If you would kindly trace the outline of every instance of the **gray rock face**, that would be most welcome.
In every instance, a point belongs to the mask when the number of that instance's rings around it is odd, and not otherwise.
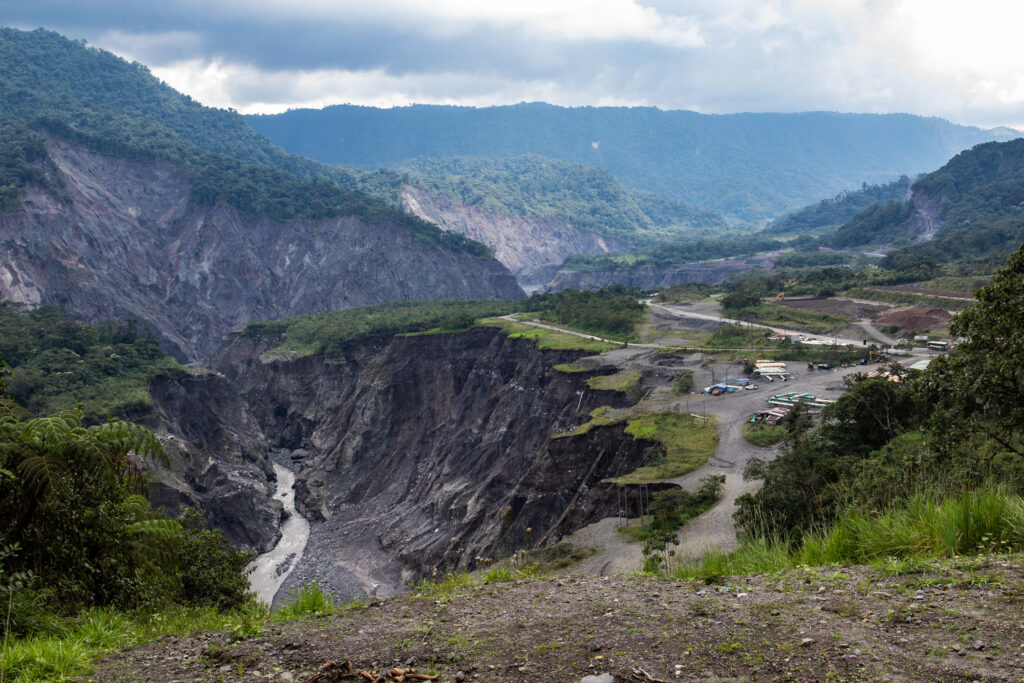
[[[497,259],[515,273],[524,286],[544,284],[548,279],[540,279],[550,272],[542,268],[560,264],[569,254],[584,253],[602,253],[624,249],[627,245],[619,240],[577,228],[563,220],[541,217],[527,217],[494,213],[464,204],[443,193],[432,193],[417,187],[407,186],[402,191],[403,204],[408,211],[447,230],[458,232],[492,247]]]
[[[278,318],[394,300],[479,298],[518,298],[524,295],[501,263],[424,245],[407,228],[389,223],[369,225],[351,217],[319,221],[300,219],[285,223],[263,217],[247,217],[228,207],[202,208],[190,201],[189,177],[169,164],[127,161],[99,155],[59,140],[50,140],[49,153],[53,167],[64,180],[66,198],[32,186],[25,192],[22,210],[0,215],[0,298],[29,303],[61,302],[69,315],[90,322],[133,316],[152,325],[164,337],[166,348],[181,359],[198,360],[219,346],[222,336],[252,320]]]
[[[532,545],[547,534],[549,542],[615,511],[615,488],[600,481],[632,470],[642,461],[645,444],[625,435],[621,426],[596,429],[578,437],[550,438],[583,423],[593,407],[623,403],[622,394],[589,390],[584,383],[588,373],[559,373],[552,366],[578,358],[577,352],[539,351],[531,342],[511,339],[492,329],[354,343],[336,358],[306,357],[259,362],[258,355],[275,341],[237,336],[214,361],[242,396],[272,452],[306,451],[296,485],[301,510],[314,523],[306,553],[285,588],[317,577],[341,595],[366,591],[385,596],[407,582],[433,573],[475,567],[475,557],[497,557]],[[563,514],[578,491],[582,494],[563,518]]]
[[[156,410],[148,425],[162,442],[171,464],[169,468],[154,468],[158,479],[149,486],[149,498],[157,505],[174,515],[184,507],[200,507],[210,525],[223,531],[226,539],[233,544],[264,552],[272,547],[279,537],[281,503],[270,498],[274,490],[274,476],[262,431],[234,390],[222,377],[210,373],[203,376],[158,381],[149,388]]]
[[[565,269],[560,269],[546,286],[544,291],[558,291],[571,288],[580,290],[606,287],[615,284],[653,289],[694,282],[720,283],[735,275],[745,272],[755,267],[771,269],[774,259],[769,255],[737,259],[688,263],[664,267],[642,266],[621,270],[578,271]]]

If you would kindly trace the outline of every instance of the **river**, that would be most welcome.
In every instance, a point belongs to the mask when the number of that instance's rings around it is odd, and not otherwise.
[[[281,527],[281,537],[275,548],[259,556],[249,565],[252,570],[249,576],[250,586],[262,603],[271,604],[278,591],[302,557],[310,532],[309,522],[299,514],[295,506],[294,473],[277,463],[272,463],[277,479],[277,488],[274,498],[282,502],[287,516]]]

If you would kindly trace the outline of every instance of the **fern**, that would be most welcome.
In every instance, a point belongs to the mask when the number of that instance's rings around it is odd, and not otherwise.
[[[143,457],[149,458],[166,465],[168,462],[162,445],[155,435],[147,429],[133,423],[116,420],[91,427],[87,430],[89,436],[102,442],[115,445],[119,451],[125,455],[133,453]]]
[[[17,472],[27,490],[35,495],[37,501],[42,501],[48,497],[55,481],[60,477],[65,465],[65,461],[61,455],[45,451],[23,457],[17,466]]]
[[[72,430],[79,425],[69,422],[66,418],[59,416],[51,416],[30,420],[25,424],[21,435],[22,442],[33,447],[62,453],[74,436]]]

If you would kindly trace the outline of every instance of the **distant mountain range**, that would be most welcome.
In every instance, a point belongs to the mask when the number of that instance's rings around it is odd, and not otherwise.
[[[1019,133],[1005,129],[988,130],[958,125],[939,119],[900,114],[883,115],[830,113],[704,115],[687,111],[664,111],[652,108],[590,107],[566,108],[540,103],[483,108],[424,105],[387,109],[345,105],[246,117],[252,127],[286,150],[328,163],[363,169],[398,166],[417,158],[480,157],[495,159],[537,155],[603,167],[625,185],[716,210],[742,221],[766,220],[866,183],[883,183],[938,167],[960,151],[985,141],[1010,139]]]

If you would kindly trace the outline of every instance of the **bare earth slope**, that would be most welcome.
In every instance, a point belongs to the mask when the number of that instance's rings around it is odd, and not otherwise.
[[[215,634],[166,639],[111,656],[90,681],[310,681],[324,662],[351,660],[355,668],[390,672],[393,667],[415,667],[418,671],[436,673],[443,682],[467,680],[575,683],[587,675],[609,674],[605,681],[636,683],[654,681],[1019,681],[1024,661],[1024,573],[1020,556],[960,560],[936,564],[918,573],[895,576],[865,567],[820,567],[752,577],[721,577],[716,585],[648,577],[560,578],[466,587],[453,594],[397,598],[333,615],[266,627],[263,632],[236,642]]]
[[[402,193],[403,204],[407,211],[446,230],[458,232],[492,247],[498,260],[518,274],[545,265],[559,265],[569,254],[584,253],[602,253],[624,249],[627,245],[618,240],[579,229],[564,220],[535,216],[519,216],[494,213],[461,203],[444,194],[436,194],[411,186],[406,186]]]
[[[27,190],[21,211],[0,215],[0,298],[30,303],[61,303],[69,315],[90,322],[132,316],[153,325],[165,339],[167,348],[188,361],[202,358],[220,343],[221,336],[253,319],[271,319],[395,300],[489,298],[517,298],[523,296],[512,276],[499,262],[423,245],[404,227],[388,223],[369,225],[354,218],[281,222],[263,217],[247,217],[228,207],[203,208],[190,201],[189,177],[169,164],[127,161],[99,155],[56,139],[49,144],[52,162],[63,177],[70,202],[36,187]]]

